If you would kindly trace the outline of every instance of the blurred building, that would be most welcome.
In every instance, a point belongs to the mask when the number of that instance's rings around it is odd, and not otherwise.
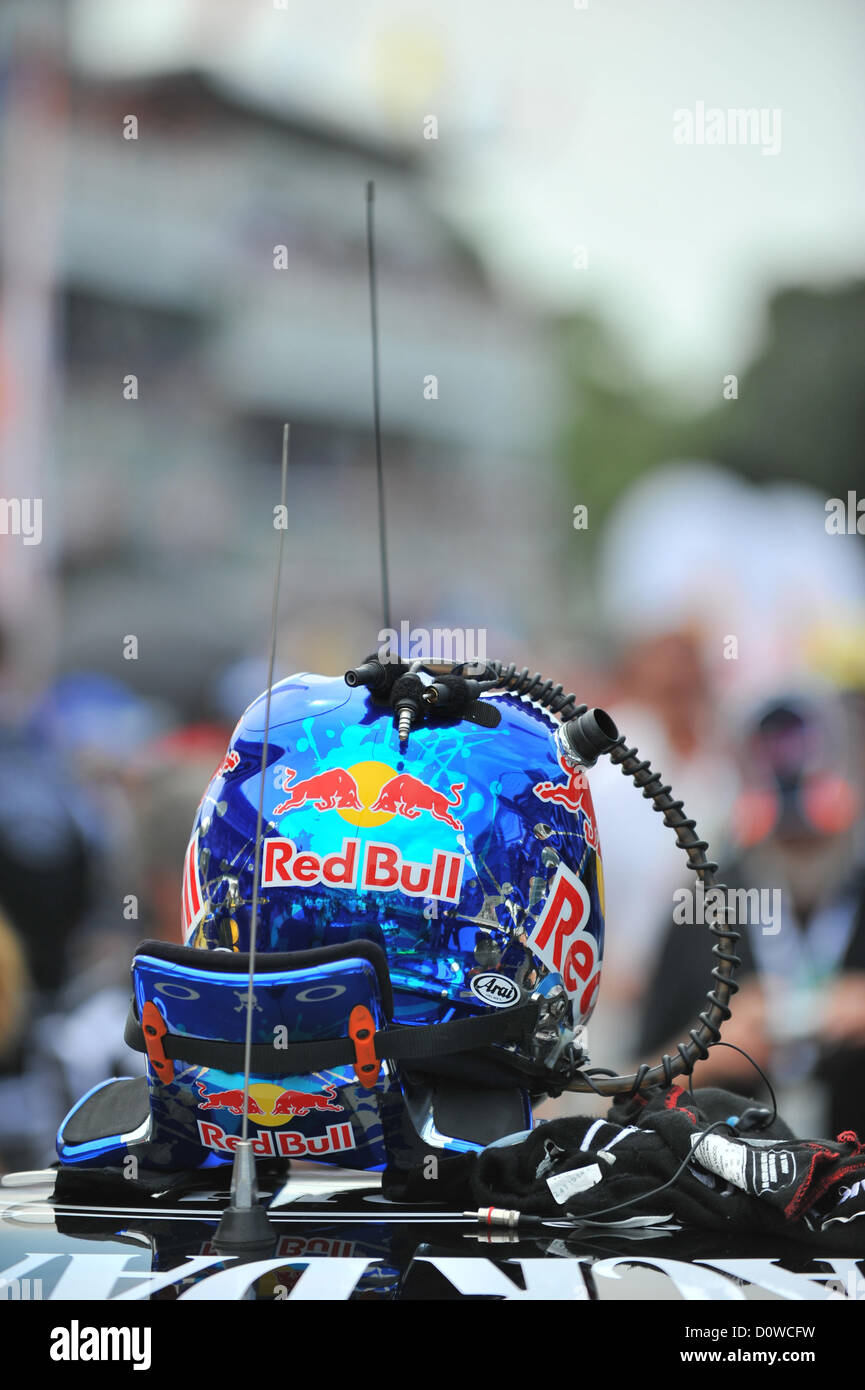
[[[383,422],[394,618],[430,625],[486,627],[512,651],[546,611],[558,564],[546,540],[556,503],[551,465],[555,433],[553,348],[541,319],[493,290],[477,258],[440,213],[421,151],[372,144],[352,133],[251,104],[247,96],[192,71],[132,81],[105,81],[54,70],[60,193],[45,210],[58,218],[52,346],[61,382],[51,469],[44,472],[46,545],[61,580],[56,652],[61,668],[93,666],[172,699],[189,712],[207,710],[212,680],[228,661],[265,650],[282,422],[291,421],[290,512],[283,612],[285,665],[343,665],[373,645],[380,622],[365,215],[365,181],[376,181]],[[123,659],[126,636],[139,639],[138,661]],[[7,276],[18,252],[7,240]]]

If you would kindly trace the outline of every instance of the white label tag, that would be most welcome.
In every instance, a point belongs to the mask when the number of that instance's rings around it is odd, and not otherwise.
[[[593,1164],[547,1178],[547,1184],[556,1202],[562,1206],[570,1197],[591,1187],[601,1181],[603,1174],[599,1165]]]
[[[746,1175],[747,1149],[742,1143],[731,1140],[719,1134],[714,1133],[703,1136],[693,1134],[690,1139],[693,1156],[698,1165],[743,1190],[747,1191]]]

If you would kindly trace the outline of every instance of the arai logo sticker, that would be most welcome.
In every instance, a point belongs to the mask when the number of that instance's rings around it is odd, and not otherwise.
[[[508,1007],[518,1002],[520,995],[519,989],[512,980],[505,976],[493,973],[483,973],[472,978],[470,982],[471,991],[482,1001],[495,1007]]]

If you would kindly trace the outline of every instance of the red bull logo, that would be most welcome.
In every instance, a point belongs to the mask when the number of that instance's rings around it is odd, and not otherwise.
[[[290,791],[289,797],[274,808],[273,815],[281,815],[311,803],[319,812],[337,809],[363,811],[363,804],[359,798],[357,785],[351,773],[341,768],[334,768],[313,776],[291,786],[296,773],[294,769],[286,768],[282,787],[284,791]]]
[[[282,1130],[275,1132],[263,1130],[253,1136],[251,1142],[253,1151],[257,1156],[274,1157],[319,1158],[326,1154],[347,1151],[357,1148],[351,1124],[347,1120],[328,1126],[324,1135],[307,1137],[295,1131]],[[221,1154],[233,1154],[241,1140],[239,1135],[228,1134],[219,1124],[198,1120],[197,1127],[200,1141],[203,1146]]]
[[[205,904],[201,889],[198,866],[199,833],[197,830],[187,848],[183,871],[182,912],[182,926],[185,941],[189,936],[204,915]]]
[[[247,1113],[260,1126],[282,1125],[286,1118],[303,1117],[317,1111],[344,1112],[344,1107],[336,1103],[337,1092],[333,1083],[326,1083],[320,1092],[310,1092],[292,1089],[284,1089],[276,1083],[255,1082],[250,1086]],[[196,1088],[204,1098],[197,1107],[204,1111],[225,1110],[234,1115],[243,1114],[244,1090],[234,1089],[209,1092],[201,1081],[196,1081]]]
[[[450,784],[450,796],[411,774],[395,772],[389,764],[368,760],[347,768],[332,768],[296,782],[296,770],[284,767],[281,787],[288,797],[274,807],[273,815],[280,816],[308,805],[321,812],[336,810],[346,821],[361,826],[376,826],[398,816],[414,821],[424,812],[457,831],[463,831],[463,823],[452,813],[461,803],[462,782]]]
[[[277,1099],[272,1110],[272,1115],[304,1117],[312,1111],[327,1111],[342,1112],[344,1107],[333,1103],[336,1099],[336,1088],[329,1082],[323,1089],[323,1093],[309,1093],[286,1089]]]
[[[224,1109],[235,1115],[243,1114],[244,1092],[240,1089],[232,1089],[208,1093],[204,1085],[200,1082],[196,1082],[196,1086],[199,1092],[205,1099],[199,1103],[198,1108],[203,1110]],[[251,1116],[260,1115],[264,1113],[251,1093],[247,1099],[247,1114]]]
[[[398,891],[408,895],[458,902],[465,860],[463,855],[435,849],[430,863],[404,859],[398,846],[372,840],[364,844],[356,837],[344,839],[340,851],[326,855],[310,850],[300,852],[291,838],[272,837],[265,840],[261,882],[263,887],[295,886],[306,887],[322,884],[337,887],[383,892]]]
[[[412,820],[420,816],[423,811],[427,811],[437,820],[445,823],[460,832],[464,825],[451,814],[451,808],[459,806],[464,783],[455,783],[450,786],[452,800],[411,774],[402,773],[395,776],[385,784],[371,808],[372,813],[382,811],[400,815]]]
[[[552,883],[543,909],[528,940],[529,949],[551,970],[560,974],[565,989],[574,1001],[575,1014],[584,1021],[591,1012],[600,980],[600,963],[598,941],[584,928],[591,912],[591,902],[587,891],[580,878],[564,865],[560,864]]]
[[[533,792],[539,799],[559,805],[576,815],[583,814],[583,831],[587,844],[594,849],[598,849],[597,830],[594,818],[594,811],[585,770],[582,766],[570,762],[560,753],[558,760],[566,779],[564,783],[540,782],[533,787]]]
[[[274,1256],[287,1257],[299,1259],[305,1256],[350,1257],[357,1253],[358,1247],[356,1242],[336,1237],[320,1236],[306,1236],[291,1234],[279,1237],[273,1252]],[[199,1245],[197,1253],[203,1256],[212,1255],[221,1259],[224,1252],[212,1241],[204,1241]]]

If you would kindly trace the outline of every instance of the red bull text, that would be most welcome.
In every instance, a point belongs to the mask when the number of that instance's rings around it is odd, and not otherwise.
[[[315,1158],[330,1153],[341,1152],[357,1148],[350,1122],[344,1121],[328,1126],[324,1135],[307,1137],[295,1131],[279,1131],[263,1130],[252,1136],[252,1149],[256,1155],[264,1157],[304,1157]],[[198,1119],[197,1126],[201,1144],[217,1153],[233,1154],[241,1140],[241,1135],[228,1134],[217,1124]]]
[[[299,852],[294,842],[288,838],[274,837],[265,840],[261,882],[264,887],[292,886],[305,887],[321,884],[337,887],[383,892],[398,891],[408,895],[458,902],[465,860],[463,855],[439,850],[434,851],[431,863],[404,860],[398,847],[391,844],[371,841],[362,846],[359,837],[344,838],[340,851],[324,856],[310,850]]]
[[[591,905],[587,891],[580,878],[564,865],[560,864],[552,883],[543,909],[528,940],[529,947],[551,970],[560,974],[567,993],[575,1000],[581,1017],[588,1017],[600,980],[598,942],[583,928],[591,912]]]

